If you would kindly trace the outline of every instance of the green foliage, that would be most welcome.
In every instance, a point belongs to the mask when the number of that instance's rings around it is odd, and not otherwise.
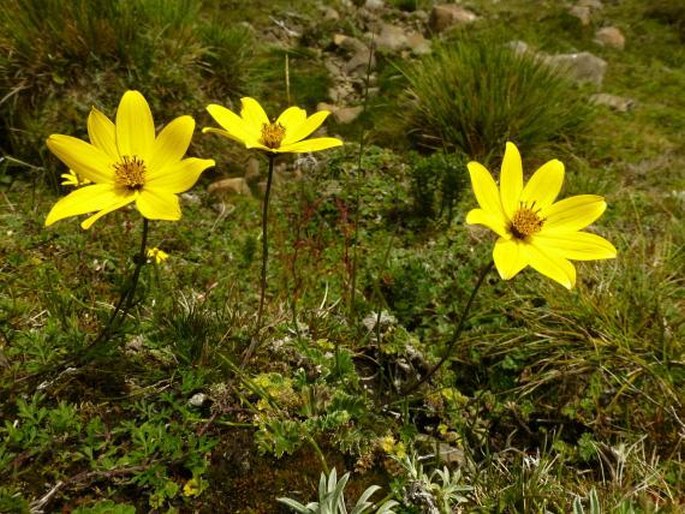
[[[408,108],[402,112],[406,127],[418,143],[424,146],[462,152],[473,158],[484,159],[495,149],[502,148],[507,140],[514,141],[524,153],[535,147],[579,135],[587,125],[591,111],[587,101],[561,73],[551,68],[540,59],[525,53],[518,53],[499,40],[490,38],[465,39],[436,46],[432,54],[415,63],[401,68],[409,84],[406,94]]]
[[[433,219],[445,216],[448,222],[452,219],[454,208],[468,182],[467,177],[466,162],[462,157],[456,154],[444,154],[437,152],[427,157],[416,157],[410,168],[411,184],[410,192],[412,196],[417,215],[422,218]]]
[[[211,100],[225,101],[227,97],[244,93],[248,82],[253,44],[251,34],[245,27],[228,24],[216,18],[203,16],[200,3],[189,1],[153,0],[137,1],[102,0],[95,9],[90,1],[80,0],[66,3],[53,0],[8,0],[0,13],[0,53],[7,56],[0,64],[0,116],[4,151],[30,163],[45,163],[44,139],[51,133],[82,135],[88,110],[94,105],[110,116],[125,89],[139,89],[150,99],[152,109],[159,121],[168,121],[186,109],[198,110]]]

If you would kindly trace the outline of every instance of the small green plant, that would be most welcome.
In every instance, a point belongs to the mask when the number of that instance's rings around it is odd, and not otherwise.
[[[596,489],[593,487],[588,495],[589,509],[589,514],[601,514],[601,508],[598,497]],[[573,502],[573,514],[585,514],[585,510],[583,506],[583,502],[581,497],[576,497]]]
[[[402,494],[404,498],[404,503],[420,508],[422,512],[428,512],[438,514],[449,514],[455,511],[455,507],[468,501],[466,494],[473,490],[472,486],[465,483],[464,478],[459,470],[451,471],[446,465],[441,469],[437,468],[429,473],[425,471],[417,455],[413,453],[402,458],[391,456],[394,460],[398,462],[405,472]]]
[[[358,499],[351,511],[348,511],[344,496],[344,490],[350,477],[350,473],[345,473],[338,482],[336,468],[333,468],[327,478],[323,472],[320,478],[318,492],[318,502],[311,502],[305,505],[293,499],[284,497],[278,498],[278,501],[286,505],[301,514],[349,514],[362,514],[366,513],[387,514],[395,514],[393,508],[399,504],[393,500],[387,500],[377,508],[369,499],[380,487],[376,485],[369,486]]]
[[[449,222],[452,217],[453,209],[465,186],[467,173],[463,157],[456,154],[436,153],[427,157],[417,157],[410,168],[411,184],[411,192],[417,216],[424,218],[433,219],[445,216]]]
[[[523,150],[578,134],[589,119],[591,109],[573,85],[562,74],[528,53],[518,53],[497,39],[484,39],[475,41],[465,40],[436,47],[431,55],[401,70],[410,84],[406,91],[408,108],[403,113],[408,130],[421,146],[461,151],[473,158],[484,158],[494,149],[501,147],[505,141],[513,139]]]

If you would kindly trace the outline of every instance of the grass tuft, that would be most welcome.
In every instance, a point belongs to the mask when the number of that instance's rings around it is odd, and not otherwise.
[[[409,84],[406,90],[407,109],[403,116],[407,129],[420,146],[460,151],[476,159],[485,159],[494,149],[503,147],[507,140],[515,142],[524,153],[537,146],[572,137],[582,132],[592,113],[592,109],[579,91],[563,76],[537,58],[525,53],[518,53],[495,38],[490,37],[480,40],[463,40],[437,46],[431,55],[401,69]]]

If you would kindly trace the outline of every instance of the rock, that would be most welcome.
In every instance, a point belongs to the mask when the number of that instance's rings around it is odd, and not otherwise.
[[[408,46],[413,54],[418,55],[425,55],[431,53],[431,42],[425,38],[422,34],[418,33],[413,33],[408,36],[407,41]]]
[[[371,10],[380,10],[384,8],[385,7],[384,2],[383,0],[366,0],[365,4],[364,5],[365,8]]]
[[[352,54],[362,51],[368,50],[366,45],[361,41],[354,37],[348,36],[344,34],[336,33],[333,37],[333,44],[338,47]]]
[[[465,463],[465,456],[463,450],[456,447],[451,446],[443,442],[438,442],[437,455],[439,457],[438,461],[447,464],[458,464],[460,465]]]
[[[181,193],[181,199],[182,197],[183,201],[191,205],[199,205],[201,202],[201,198],[195,193],[191,192]]]
[[[579,0],[577,4],[578,6],[590,8],[588,9],[592,10],[599,10],[603,8],[603,3],[599,0]]]
[[[625,45],[625,37],[618,28],[612,26],[608,27],[605,27],[598,30],[595,35],[595,42],[603,46],[623,50]]]
[[[590,8],[585,6],[576,5],[569,8],[569,14],[574,17],[578,18],[583,26],[588,26],[591,22],[591,12]]]
[[[591,101],[596,104],[606,106],[618,112],[626,112],[632,109],[635,105],[635,101],[631,99],[604,93],[598,93],[600,94],[595,94],[590,97]]]
[[[326,21],[337,21],[340,19],[340,15],[337,10],[331,7],[326,7],[323,13],[323,19]]]
[[[429,26],[432,32],[440,33],[453,26],[474,22],[478,17],[472,12],[456,4],[441,4],[433,6],[429,19]]]
[[[506,44],[506,46],[513,50],[515,54],[523,54],[527,52],[529,48],[527,43],[524,42],[519,40],[515,40],[510,42]]]
[[[560,54],[552,56],[548,56],[544,58],[547,63],[562,70],[568,72],[571,79],[578,82],[590,82],[601,86],[608,62],[588,52],[579,52],[581,53],[564,54]]]
[[[371,68],[375,68],[375,57],[369,49],[365,48],[358,52],[344,65],[343,70],[345,73],[352,74],[365,74],[371,61]]]
[[[365,317],[362,322],[365,327],[369,331],[373,331],[376,327],[377,323],[379,323],[381,329],[386,329],[396,325],[397,321],[396,317],[391,314],[387,311],[384,310],[380,312],[380,317],[377,312],[372,312]]]
[[[211,194],[216,194],[220,195],[225,194],[243,194],[251,197],[251,191],[244,177],[237,177],[235,178],[229,178],[220,180],[213,183],[208,187],[208,192]]]
[[[396,52],[404,49],[409,48],[408,39],[404,29],[400,26],[388,24],[383,24],[379,34],[375,40],[376,47],[382,51]]]
[[[357,119],[363,110],[363,106],[357,106],[353,107],[344,107],[336,109],[333,113],[333,117],[336,122],[340,124],[348,124],[352,122]]]
[[[188,400],[188,404],[193,407],[197,408],[202,407],[207,400],[208,400],[208,396],[204,393],[196,393]]]
[[[259,180],[261,176],[260,167],[260,160],[254,157],[250,157],[247,163],[244,178],[247,184],[250,185],[255,184]]]

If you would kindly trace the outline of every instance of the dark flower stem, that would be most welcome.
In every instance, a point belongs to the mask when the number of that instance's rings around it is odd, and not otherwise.
[[[273,178],[275,154],[268,154],[269,162],[267,181],[264,196],[262,215],[262,259],[260,289],[260,299],[257,317],[257,332],[261,329],[267,281],[268,251],[268,213],[270,194]]]
[[[460,316],[456,329],[441,358],[424,376],[403,390],[401,394],[405,396],[413,392],[434,375],[439,370],[449,357],[455,345],[459,341],[474,300],[487,275],[493,267],[495,261],[490,261],[489,264],[482,268],[476,283],[464,308]]]
[[[149,227],[149,220],[143,217],[143,224],[141,238],[141,243],[139,252],[134,258],[135,268],[130,279],[124,288],[114,310],[110,316],[105,326],[95,340],[90,344],[85,353],[94,347],[109,340],[112,334],[125,318],[133,303],[141,271],[147,260],[146,250]]]

